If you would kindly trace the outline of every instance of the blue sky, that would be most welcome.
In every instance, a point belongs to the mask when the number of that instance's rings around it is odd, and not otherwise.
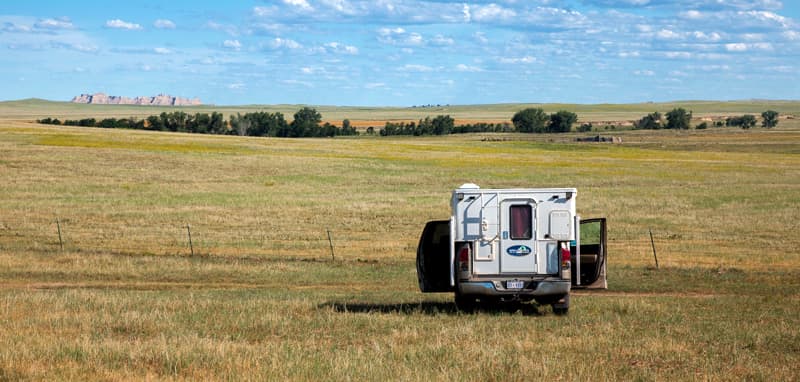
[[[0,10],[0,101],[33,97],[66,101],[76,94],[101,92],[129,97],[167,93],[221,105],[254,104],[286,104],[396,106],[432,104],[476,104],[518,102],[619,103],[678,100],[800,99],[800,2],[773,0],[500,0],[490,1],[396,0],[142,1],[3,1]]]

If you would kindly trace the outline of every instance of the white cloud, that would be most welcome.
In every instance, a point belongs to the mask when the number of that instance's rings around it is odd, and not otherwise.
[[[382,82],[376,82],[372,83],[367,83],[363,86],[368,89],[385,88],[386,86],[386,84]]]
[[[536,62],[536,58],[531,56],[526,56],[522,57],[514,58],[502,57],[497,60],[501,63],[506,64],[528,64]]]
[[[402,34],[406,32],[405,29],[404,29],[400,27],[396,27],[398,28],[379,28],[378,32],[380,36],[389,36],[393,35]]]
[[[279,82],[289,85],[299,85],[308,88],[313,88],[313,84],[309,82],[291,79],[287,79],[289,80],[282,80]]]
[[[754,50],[764,51],[768,51],[773,50],[773,45],[770,43],[729,43],[725,45],[725,49],[730,52],[744,52]]]
[[[459,64],[455,66],[456,71],[463,72],[482,72],[483,70],[482,68],[475,66],[471,66],[464,64]]]
[[[332,9],[342,14],[349,15],[356,15],[357,11],[353,4],[346,0],[320,0],[320,3],[327,7]]]
[[[488,22],[510,20],[518,15],[511,9],[502,7],[494,3],[488,4],[490,5],[482,6],[476,5],[474,9],[471,13],[471,20],[479,22]]]
[[[275,38],[268,43],[272,48],[277,49],[284,48],[294,50],[302,48],[302,45],[291,39]]]
[[[60,29],[74,29],[74,25],[67,19],[56,19],[48,18],[37,21],[34,25],[35,27],[41,29],[53,29],[51,30]]]
[[[477,32],[473,35],[476,41],[482,44],[486,44],[489,43],[489,39],[486,37],[485,33],[481,32]]]
[[[172,52],[170,49],[162,47],[155,47],[153,51],[158,54],[167,55],[167,54],[171,54]]]
[[[241,49],[242,45],[238,40],[234,39],[235,40],[226,40],[222,43],[224,48],[233,50],[237,51]]]
[[[668,40],[677,39],[681,38],[680,34],[674,31],[667,29],[663,29],[656,33],[657,38]]]
[[[231,90],[243,90],[247,87],[246,86],[244,83],[238,82],[236,83],[232,83],[227,85],[227,88]]]
[[[688,19],[697,20],[701,19],[705,17],[705,15],[699,11],[695,10],[691,10],[684,12],[680,13],[680,17],[681,16]]]
[[[638,51],[624,51],[622,52],[621,52],[617,55],[621,58],[633,58],[640,57],[640,52]]]
[[[422,45],[424,42],[422,35],[415,32],[408,33],[405,29],[399,27],[397,28],[382,28],[378,30],[378,40],[383,43],[394,45],[407,45],[415,46]]]
[[[692,33],[692,36],[696,39],[701,41],[716,42],[720,41],[722,37],[719,33],[715,32],[707,33],[700,31],[696,31]]]
[[[406,40],[406,43],[412,45],[419,45],[423,43],[423,39],[421,35],[415,32],[410,34]]]
[[[796,40],[800,40],[800,32],[795,31],[793,30],[789,30],[791,31],[787,31],[783,32],[783,36],[789,40],[795,41]]]
[[[337,42],[330,42],[330,43],[323,44],[327,51],[330,51],[334,53],[343,54],[348,54],[353,55],[358,54],[358,49],[357,47],[339,43]]]
[[[667,51],[662,53],[662,54],[665,58],[672,59],[688,59],[692,57],[692,55],[690,52],[682,51]]]
[[[226,33],[232,36],[238,36],[239,34],[238,28],[236,26],[223,24],[213,21],[209,21],[203,26],[206,28],[217,31],[221,31]]]
[[[175,29],[176,27],[175,23],[170,20],[166,19],[157,19],[153,24],[155,28],[162,29]]]
[[[637,70],[633,72],[633,73],[638,76],[654,76],[655,74],[655,72],[651,70]]]
[[[411,72],[430,72],[434,70],[432,67],[424,65],[418,64],[407,64],[397,70]]]
[[[462,7],[462,12],[464,20],[464,22],[465,22],[469,23],[471,21],[471,17],[470,6],[469,5],[465,3]]]
[[[785,28],[789,26],[788,20],[784,17],[768,11],[758,11],[752,10],[750,11],[742,11],[738,12],[739,15],[748,17],[757,20],[770,23],[774,22],[779,24]]]
[[[300,9],[306,11],[312,11],[315,9],[305,0],[283,0],[283,3]]]
[[[796,73],[797,71],[794,67],[787,65],[781,65],[779,66],[774,66],[767,68],[769,70],[778,73]]]
[[[441,46],[447,46],[452,45],[454,44],[454,40],[452,38],[446,37],[440,34],[438,34],[431,39],[431,44]]]
[[[114,19],[106,21],[105,26],[108,28],[120,29],[131,30],[140,30],[142,29],[141,25],[134,23],[127,22],[120,19]]]

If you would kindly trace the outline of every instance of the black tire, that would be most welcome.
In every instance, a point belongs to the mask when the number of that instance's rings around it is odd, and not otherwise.
[[[455,298],[454,298],[457,309],[465,313],[472,313],[475,311],[477,303],[475,298],[471,296],[467,296],[463,295],[456,291],[455,294]]]
[[[567,295],[565,295],[562,303],[553,303],[552,306],[553,313],[557,315],[565,315],[568,313],[569,309],[570,301],[570,297],[568,293]]]

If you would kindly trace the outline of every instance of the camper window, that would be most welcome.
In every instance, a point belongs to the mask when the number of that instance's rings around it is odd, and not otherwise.
[[[512,240],[528,240],[532,238],[532,210],[530,205],[512,205],[510,208],[510,236]]]

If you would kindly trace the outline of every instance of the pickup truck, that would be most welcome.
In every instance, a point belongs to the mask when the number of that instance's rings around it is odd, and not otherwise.
[[[420,290],[424,293],[453,292],[456,305],[462,311],[471,312],[479,305],[506,301],[535,302],[541,305],[551,305],[555,314],[566,314],[569,309],[569,295],[572,288],[607,288],[606,273],[606,220],[602,218],[582,220],[576,213],[575,206],[578,191],[574,188],[482,189],[473,184],[465,184],[452,192],[450,219],[430,221],[425,225],[418,245],[416,264]]]

